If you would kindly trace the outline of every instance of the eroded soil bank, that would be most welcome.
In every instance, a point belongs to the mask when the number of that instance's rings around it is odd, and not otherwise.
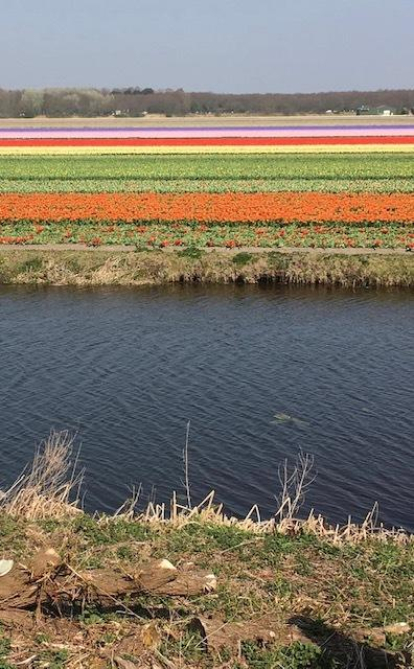
[[[175,282],[230,283],[234,282],[247,283],[273,282],[297,284],[316,284],[350,286],[365,285],[414,287],[414,254],[407,252],[385,252],[369,250],[326,250],[321,249],[301,250],[286,249],[273,251],[256,249],[216,250],[187,249],[174,251],[158,250],[133,251],[125,247],[112,249],[94,248],[64,247],[0,248],[0,283],[7,284],[77,285],[82,286],[111,285],[157,285]]]

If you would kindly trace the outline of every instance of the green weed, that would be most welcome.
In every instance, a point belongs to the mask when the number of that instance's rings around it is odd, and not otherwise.
[[[205,255],[205,251],[203,251],[203,250],[193,246],[190,246],[178,252],[178,256],[195,260],[199,259]]]
[[[322,653],[319,647],[312,644],[305,644],[301,642],[296,642],[290,646],[281,648],[270,648],[264,647],[254,642],[244,642],[242,645],[242,653],[247,662],[249,669],[274,669],[281,667],[284,669],[312,669],[323,666],[322,661]]]
[[[129,522],[124,520],[108,519],[106,523],[98,522],[86,514],[79,517],[74,524],[74,530],[81,535],[92,546],[108,545],[130,540],[139,541],[149,539],[151,535],[151,528],[137,522]]]
[[[252,261],[253,257],[253,254],[246,252],[241,252],[239,253],[238,253],[232,257],[232,261],[237,267],[241,267],[247,264]]]
[[[177,640],[170,638],[164,640],[161,646],[160,651],[163,656],[169,658],[179,658],[180,662],[192,663],[202,661],[205,655],[205,644],[200,634],[192,631],[187,631]]]
[[[1,628],[0,631],[0,669],[13,669],[13,665],[10,664],[7,660],[11,650],[11,642],[9,638],[3,635]]]
[[[16,273],[21,274],[28,273],[32,273],[39,272],[43,267],[43,260],[40,256],[35,256],[24,261],[16,270]]]
[[[61,669],[65,667],[69,657],[68,651],[65,649],[60,649],[62,650],[54,651],[48,650],[41,653],[37,659],[37,664],[34,666],[42,667],[46,667],[49,669]]]

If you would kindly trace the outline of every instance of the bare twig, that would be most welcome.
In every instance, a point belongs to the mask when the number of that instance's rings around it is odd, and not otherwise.
[[[186,493],[187,506],[190,511],[192,508],[191,497],[190,493],[189,472],[189,455],[188,451],[189,447],[189,441],[190,421],[188,421],[186,429],[186,437],[184,449],[183,453],[184,475],[185,479],[184,482]]]
[[[314,456],[300,452],[296,458],[296,462],[291,470],[287,458],[279,468],[278,475],[282,489],[278,499],[278,509],[275,515],[279,523],[297,518],[300,510],[304,502],[307,490],[317,477],[311,473],[314,465]]]

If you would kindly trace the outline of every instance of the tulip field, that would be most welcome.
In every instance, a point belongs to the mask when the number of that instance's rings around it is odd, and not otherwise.
[[[390,123],[339,125],[332,124],[255,126],[181,126],[81,127],[80,123],[61,127],[36,126],[0,127],[0,244],[83,244],[87,246],[124,245],[139,249],[174,247],[276,248],[285,247],[329,248],[414,249],[414,123],[394,124],[391,118]]]

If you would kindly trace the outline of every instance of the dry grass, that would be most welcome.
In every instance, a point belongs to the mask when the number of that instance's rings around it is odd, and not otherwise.
[[[261,282],[309,285],[321,284],[353,287],[361,285],[413,287],[414,283],[414,254],[406,253],[384,254],[380,253],[352,254],[325,252],[303,252],[255,251],[243,265],[234,262],[234,258],[240,251],[215,250],[208,252],[200,250],[192,257],[175,252],[151,251],[138,252],[113,249],[40,250],[30,249],[2,249],[0,251],[0,283],[9,284],[65,285],[84,286],[114,285],[127,286],[161,285],[179,282],[193,282],[230,284],[234,282],[252,284]]]
[[[305,500],[307,490],[317,476],[313,473],[314,460],[311,455],[300,452],[292,466],[286,459],[279,469],[279,477],[281,489],[274,515],[271,519],[262,520],[258,505],[253,505],[246,517],[242,519],[227,515],[222,504],[215,502],[215,492],[211,491],[200,503],[194,506],[188,501],[186,506],[178,502],[176,493],[173,494],[170,504],[150,502],[142,512],[135,512],[139,499],[139,490],[117,513],[117,517],[158,526],[167,525],[172,528],[181,529],[194,523],[227,527],[233,527],[256,534],[275,534],[297,536],[305,534],[313,535],[336,546],[346,543],[357,544],[376,537],[382,541],[390,541],[403,544],[411,542],[414,538],[402,529],[386,528],[377,522],[378,516],[377,502],[361,524],[354,523],[349,516],[346,525],[330,525],[320,514],[316,515],[312,509],[306,519],[299,518],[299,512]],[[189,482],[186,476],[186,490],[189,490]],[[188,464],[186,460],[185,465],[186,472]]]
[[[50,518],[58,519],[75,515],[81,512],[79,508],[79,491],[82,480],[82,474],[76,474],[77,457],[72,463],[73,447],[73,438],[69,433],[65,432],[52,432],[36,451],[31,467],[27,468],[12,486],[4,492],[0,504],[0,508],[6,513],[14,517],[30,520],[42,520]]]
[[[414,542],[414,537],[401,529],[395,528],[387,528],[377,522],[378,507],[376,503],[361,524],[354,523],[350,517],[345,525],[330,525],[322,515],[316,515],[313,509],[305,519],[287,516],[280,518],[279,510],[293,505],[294,499],[284,498],[274,517],[266,520],[262,520],[258,506],[254,505],[245,518],[240,519],[226,514],[222,504],[215,504],[215,492],[211,491],[201,503],[190,508],[178,503],[175,493],[169,505],[149,503],[145,510],[135,515],[134,520],[141,523],[148,523],[158,526],[166,526],[177,529],[181,529],[192,524],[216,525],[226,527],[233,527],[256,535],[275,534],[294,536],[313,535],[324,541],[336,546],[346,543],[355,544],[361,543],[374,538],[384,542],[392,541],[401,544]]]
[[[406,543],[413,541],[413,537],[401,529],[388,529],[377,523],[378,505],[374,505],[362,524],[353,523],[350,516],[345,525],[332,526],[320,515],[315,515],[313,509],[305,519],[299,517],[300,509],[305,500],[307,490],[316,477],[313,472],[314,461],[312,456],[300,452],[292,466],[286,460],[279,469],[280,491],[273,518],[262,520],[258,506],[254,505],[245,518],[240,519],[227,514],[222,504],[215,502],[215,492],[211,491],[199,504],[193,505],[189,497],[190,482],[188,476],[188,433],[186,439],[185,475],[185,486],[187,494],[187,504],[180,504],[175,492],[169,504],[150,501],[144,510],[138,510],[141,488],[132,491],[132,496],[113,514],[115,519],[161,527],[167,526],[178,530],[195,523],[235,528],[257,534],[275,534],[295,536],[310,534],[335,545],[364,542],[375,537],[383,541]],[[77,456],[74,457],[73,445],[74,439],[67,431],[51,433],[36,452],[32,463],[9,489],[1,494],[0,509],[10,516],[31,521],[69,518],[83,513],[79,501],[83,472],[77,474]]]

